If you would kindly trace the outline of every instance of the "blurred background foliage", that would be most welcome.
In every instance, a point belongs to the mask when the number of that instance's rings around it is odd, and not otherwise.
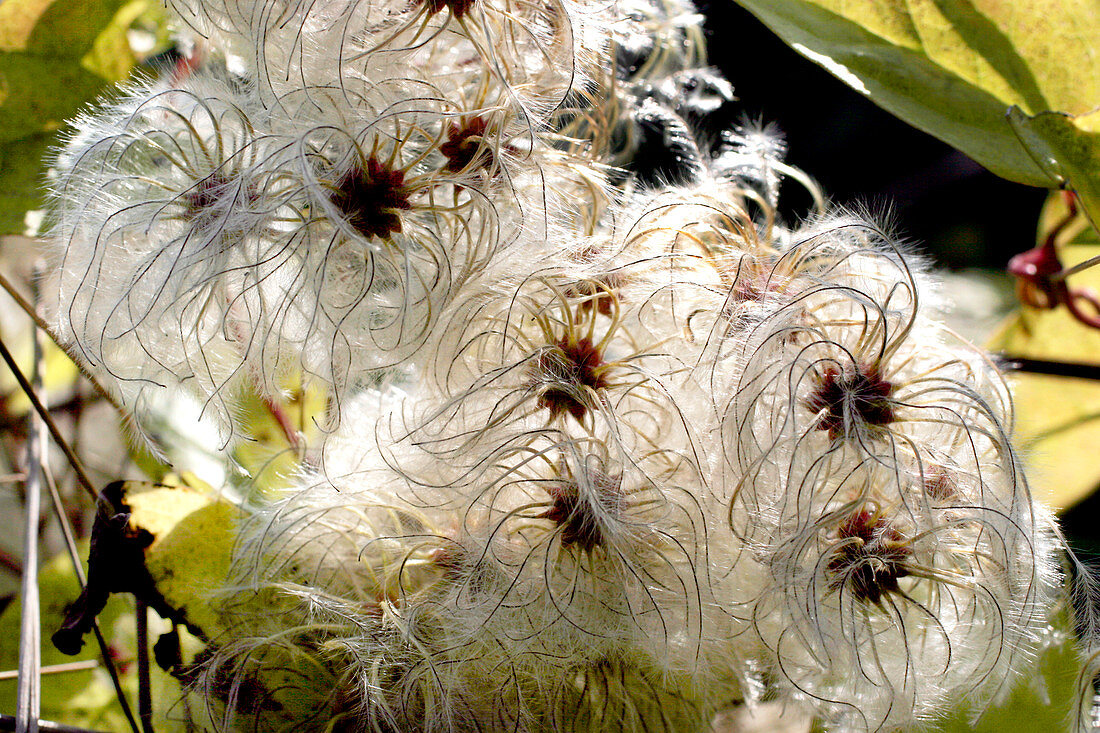
[[[944,271],[944,299],[954,305],[954,326],[966,336],[1014,356],[1100,365],[1100,331],[1081,324],[1064,312],[1018,306],[1005,270],[1009,257],[1029,249],[1067,215],[1064,198],[1046,189],[1073,188],[1084,210],[1057,237],[1063,264],[1074,265],[1100,253],[1100,239],[1087,220],[1100,210],[1100,165],[1096,129],[1100,84],[1100,7],[1094,0],[925,0],[900,4],[874,0],[738,0],[701,0],[712,63],[732,82],[737,98],[699,122],[713,139],[732,125],[774,125],[786,140],[789,162],[814,176],[836,205],[871,211]],[[156,530],[145,558],[162,594],[215,626],[206,597],[224,571],[234,518],[230,503],[277,488],[292,474],[327,399],[309,384],[289,384],[280,404],[242,394],[238,408],[249,437],[230,452],[191,429],[202,406],[165,411],[164,424],[147,426],[163,456],[131,440],[111,405],[91,387],[59,348],[49,347],[40,366],[53,418],[83,458],[98,486],[120,478],[135,481],[135,524]],[[34,301],[34,238],[41,222],[43,157],[81,106],[132,74],[161,74],[178,60],[160,3],[153,0],[4,0],[0,5],[0,236],[0,272],[25,299]],[[1100,381],[1017,373],[1018,439],[1036,492],[1059,509],[1073,545],[1100,555],[1100,529],[1094,518],[1100,496]],[[1043,675],[1020,686],[1002,706],[978,721],[965,709],[939,725],[942,731],[985,730],[1049,731],[1067,727],[1076,692],[1078,661],[1071,643],[1054,646],[1041,662]],[[129,725],[91,644],[76,667],[46,678],[42,715],[46,718],[102,730],[124,730]],[[30,404],[8,372],[0,370],[0,487],[0,517],[21,515],[21,454]],[[55,631],[80,586],[56,523],[43,516],[41,542],[47,562],[40,569],[43,638]],[[0,590],[7,606],[0,618],[0,670],[15,669],[18,653],[20,536],[0,536]],[[138,692],[133,602],[115,595],[99,619],[130,698]],[[32,367],[33,323],[8,296],[0,296],[0,335],[27,373]],[[94,508],[52,451],[53,477],[75,535],[87,538]],[[181,701],[178,682],[155,667],[151,680],[158,730],[174,730]],[[793,185],[781,198],[783,217],[792,223],[812,208],[807,194]],[[0,675],[0,714],[15,709],[15,680]],[[1100,288],[1100,270],[1087,269],[1073,277],[1074,286]],[[44,665],[71,663],[47,642],[43,646]],[[184,631],[182,647],[193,654],[200,645]],[[165,621],[152,630],[150,645],[173,625]],[[151,482],[184,488],[186,495],[157,488]]]

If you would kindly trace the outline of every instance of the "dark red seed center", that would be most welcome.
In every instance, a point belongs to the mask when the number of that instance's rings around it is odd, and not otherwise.
[[[848,435],[850,431],[861,426],[883,426],[895,421],[894,402],[891,398],[895,386],[881,377],[876,368],[860,369],[853,373],[842,373],[837,367],[829,367],[818,379],[814,390],[806,403],[810,410],[821,415],[816,427],[821,430],[827,430],[831,438]]]
[[[575,546],[587,553],[606,542],[606,535],[601,515],[607,512],[621,510],[621,476],[611,476],[598,471],[588,471],[587,479],[591,485],[590,496],[584,492],[575,480],[563,480],[550,485],[549,491],[551,502],[549,508],[537,517],[552,521],[559,527],[561,544],[566,547]]]
[[[585,337],[577,340],[566,338],[539,354],[535,367],[537,380],[542,386],[538,402],[539,407],[549,409],[552,418],[567,413],[580,421],[584,418],[588,410],[587,392],[607,387],[606,375],[600,367],[603,363],[602,355],[590,338]]]
[[[429,14],[433,15],[440,12],[446,8],[450,8],[455,18],[461,18],[471,9],[474,4],[475,0],[421,0],[422,5],[427,9]]]
[[[859,510],[841,524],[837,531],[838,544],[827,564],[827,570],[831,576],[830,585],[835,588],[846,587],[857,600],[878,605],[885,594],[899,592],[898,580],[909,575],[906,564],[910,551],[902,534],[875,511],[865,508]]]
[[[361,165],[354,166],[344,177],[332,195],[332,202],[346,217],[347,222],[364,236],[384,238],[402,231],[402,222],[400,212],[411,208],[409,188],[405,184],[405,172],[392,167],[372,156]]]
[[[490,167],[493,161],[492,149],[485,139],[488,125],[485,119],[478,115],[462,122],[449,123],[447,139],[440,146],[440,152],[447,158],[446,169],[455,173],[477,167]]]

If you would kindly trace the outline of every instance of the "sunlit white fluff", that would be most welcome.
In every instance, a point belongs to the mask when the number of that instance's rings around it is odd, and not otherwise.
[[[265,313],[266,285],[280,277],[279,267],[267,253],[267,243],[279,234],[280,190],[262,168],[270,149],[261,128],[262,115],[227,80],[200,74],[179,90],[154,82],[133,87],[122,98],[78,119],[70,143],[58,154],[51,237],[59,280],[54,310],[59,336],[132,407],[139,408],[147,392],[187,384],[207,400],[264,361],[273,369],[287,356],[279,350],[265,351],[254,331],[284,328],[295,313]],[[225,421],[227,411],[216,396],[210,406]]]
[[[277,107],[286,93],[337,88],[356,96],[364,86],[410,74],[415,78],[419,69],[487,69],[536,129],[572,88],[580,88],[593,73],[606,45],[610,6],[560,2],[531,3],[508,0],[426,0],[411,3],[373,0],[343,0],[319,5],[292,0],[252,0],[238,3],[171,3],[185,25],[207,40],[214,50],[228,51],[241,61],[249,77],[253,78],[266,107]]]
[[[192,388],[233,433],[233,389],[244,385],[277,402],[284,377],[321,381],[332,395],[291,489],[247,506],[212,642],[197,660],[211,728],[383,730],[707,730],[722,708],[772,695],[835,730],[880,730],[923,723],[964,697],[978,709],[998,697],[1035,655],[1057,584],[1049,517],[1032,502],[1009,439],[1011,400],[995,368],[939,325],[929,275],[878,226],[856,215],[822,216],[802,228],[784,228],[776,213],[781,178],[802,183],[822,210],[823,198],[809,179],[783,162],[783,147],[768,129],[732,131],[712,157],[693,128],[695,118],[730,100],[730,86],[703,66],[700,18],[687,3],[636,4],[611,37],[612,4],[486,0],[412,3],[249,1],[175,6],[213,48],[193,73],[143,85],[85,115],[57,160],[55,246],[60,282],[55,322],[64,340],[138,412],[150,394]],[[679,187],[604,166],[633,164],[632,130],[654,121],[688,168]],[[211,71],[221,53],[240,74]],[[617,70],[608,55],[616,42],[627,50]]]
[[[924,277],[888,243],[875,243],[876,228],[842,220],[833,228],[818,229],[769,257],[761,284],[744,295],[748,309],[728,340],[736,349],[718,362],[729,359],[730,399],[718,401],[727,459],[739,468],[729,508],[730,525],[771,576],[771,586],[754,603],[754,626],[773,657],[772,664],[794,693],[838,725],[876,730],[932,717],[941,704],[966,698],[977,707],[1004,690],[1012,671],[1032,658],[1058,576],[1051,566],[1050,518],[1032,500],[1003,426],[1011,419],[1006,388],[988,361],[969,346],[955,342],[920,304]]]

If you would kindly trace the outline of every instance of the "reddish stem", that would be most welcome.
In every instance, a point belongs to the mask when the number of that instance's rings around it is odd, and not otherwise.
[[[1071,289],[1064,276],[1065,268],[1061,262],[1056,246],[1058,237],[1074,220],[1078,211],[1076,199],[1072,192],[1066,191],[1064,195],[1068,212],[1048,232],[1040,246],[1013,257],[1008,264],[1007,271],[1018,279],[1017,288],[1018,297],[1023,303],[1034,308],[1051,309],[1064,305],[1076,320],[1094,328],[1100,328],[1100,298],[1089,289]],[[1091,308],[1091,313],[1083,307],[1082,302]]]
[[[264,402],[269,412],[279,425],[290,447],[296,451],[300,451],[301,439],[300,434],[288,415],[282,405],[269,397],[265,397]]]

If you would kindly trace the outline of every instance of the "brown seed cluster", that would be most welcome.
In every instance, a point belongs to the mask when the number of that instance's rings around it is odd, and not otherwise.
[[[406,185],[404,171],[393,167],[371,155],[360,165],[354,166],[344,177],[331,196],[332,203],[346,216],[348,224],[366,237],[386,238],[403,230],[400,212],[411,209],[410,190]]]
[[[945,468],[933,465],[928,467],[923,478],[923,488],[926,495],[934,501],[943,502],[957,501],[960,497],[960,489],[954,476]]]
[[[587,396],[590,392],[606,388],[608,383],[602,354],[589,337],[575,339],[567,337],[540,353],[535,364],[535,379],[540,387],[538,406],[549,410],[552,419],[567,413],[579,421],[583,420],[590,408]]]
[[[229,183],[228,179],[222,174],[215,172],[201,179],[191,188],[181,195],[180,200],[185,209],[185,215],[188,220],[199,221],[208,216],[210,212],[217,203],[221,194]]]
[[[806,403],[810,410],[822,414],[815,428],[828,431],[830,438],[847,437],[850,430],[862,426],[883,426],[895,421],[894,402],[891,398],[895,388],[893,384],[882,377],[877,369],[872,367],[862,367],[851,373],[845,373],[835,366],[829,366],[816,380],[815,388]]]
[[[856,511],[839,526],[836,533],[838,543],[826,567],[831,576],[830,585],[835,588],[846,588],[858,601],[878,605],[885,594],[899,592],[898,580],[909,575],[906,564],[910,551],[904,536],[875,509],[865,506]]]
[[[566,479],[552,483],[549,488],[550,507],[536,518],[551,520],[559,527],[561,544],[566,547],[577,547],[588,554],[607,541],[601,515],[609,511],[616,512],[621,510],[621,475],[609,475],[596,470],[587,470],[586,477],[592,487],[591,496],[585,494],[576,480]]]
[[[488,123],[483,116],[474,116],[464,120],[449,123],[447,138],[439,147],[440,152],[448,159],[444,169],[451,172],[457,173],[479,167],[491,167],[494,161],[494,157],[492,149],[485,139],[488,132]]]
[[[259,194],[253,186],[241,186],[241,190],[236,192],[236,200],[230,202],[226,200],[235,187],[240,186],[240,180],[217,170],[204,177],[189,189],[181,194],[177,200],[183,207],[183,218],[192,224],[195,230],[201,230],[211,226],[226,214],[230,208],[242,205],[253,206],[259,198]]]
[[[450,8],[453,16],[458,19],[462,18],[473,7],[475,0],[421,0],[422,4],[427,10],[429,15],[437,14],[446,8]]]

